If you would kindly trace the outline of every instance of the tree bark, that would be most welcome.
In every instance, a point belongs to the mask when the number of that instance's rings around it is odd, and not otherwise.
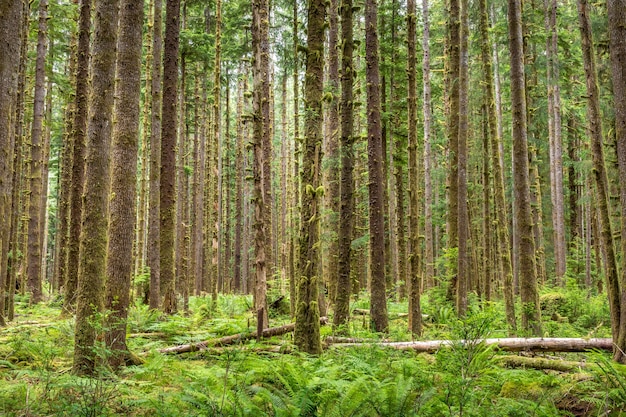
[[[521,0],[509,0],[508,16],[511,75],[511,90],[513,129],[513,159],[515,176],[514,181],[514,190],[517,221],[518,246],[516,250],[519,254],[520,263],[521,299],[523,305],[522,316],[522,325],[525,330],[536,335],[541,333],[540,315],[535,264],[535,255],[530,202],[530,190],[528,174],[528,153],[524,69],[522,39],[521,14]]]
[[[116,122],[113,129],[113,140],[111,156],[111,189],[108,245],[107,249],[105,309],[107,310],[105,339],[106,345],[112,354],[108,361],[113,368],[121,366],[128,356],[128,349],[126,345],[126,323],[130,301],[130,290],[133,267],[133,241],[136,222],[136,195],[137,151],[139,131],[139,111],[141,75],[143,1],[131,0],[121,0],[120,13],[117,67],[116,99],[114,110]]]
[[[303,145],[303,158],[301,178],[301,194],[302,198],[300,243],[299,258],[300,262],[297,287],[296,320],[294,338],[295,345],[302,351],[314,354],[322,353],[319,322],[318,287],[319,278],[318,274],[320,237],[319,232],[320,201],[323,187],[320,187],[321,179],[322,108],[325,4],[323,0],[311,0],[308,7],[306,71],[305,80],[305,141]]]
[[[94,35],[90,73],[91,77],[91,90],[89,98],[89,118],[87,128],[86,156],[85,163],[89,168],[85,173],[85,179],[82,211],[79,268],[79,277],[77,295],[73,372],[79,375],[93,375],[96,371],[97,353],[95,347],[98,331],[97,324],[98,316],[103,310],[107,239],[107,227],[110,178],[109,156],[113,121],[113,112],[115,72],[118,31],[118,0],[96,0],[94,4],[95,8]]]
[[[3,1],[0,7],[0,123],[4,126],[0,131],[0,215],[2,219],[10,218],[12,191],[12,185],[13,157],[15,141],[13,129],[14,123],[17,86],[20,57],[20,37],[16,35],[16,25],[22,24],[22,16],[23,10],[22,1],[16,0]],[[10,222],[5,221],[0,229],[0,326],[4,326],[4,305],[5,281],[8,260],[10,229]],[[22,33],[18,26],[18,33]]]
[[[175,212],[176,154],[178,91],[180,16],[180,0],[166,0],[166,25],[163,64],[162,126],[161,149],[160,196],[160,287],[162,299],[162,309],[165,313],[172,314],[176,312],[177,308],[175,289],[175,265],[174,261],[175,231]]]
[[[81,232],[82,204],[82,199],[84,184],[84,172],[88,101],[88,86],[90,51],[91,0],[81,0],[78,25],[78,42],[76,71],[75,106],[76,110],[74,114],[73,127],[70,139],[73,149],[70,200],[70,220],[68,246],[67,275],[65,281],[63,310],[66,315],[74,310],[76,301],[76,293],[78,282],[79,258],[79,245]]]
[[[424,235],[424,283],[431,283],[434,278],[434,265],[435,259],[432,210],[433,199],[431,138],[432,124],[432,103],[430,73],[430,36],[429,5],[428,0],[422,0],[423,34],[423,59],[422,63],[423,75],[423,106],[424,128],[424,226],[425,230]]]
[[[30,182],[28,224],[27,272],[28,289],[32,294],[31,302],[36,303],[42,301],[42,255],[41,238],[43,231],[43,220],[41,216],[42,200],[43,193],[42,189],[44,180],[42,167],[45,152],[43,134],[44,108],[44,101],[46,93],[45,82],[45,67],[47,48],[47,32],[48,0],[41,0],[39,6],[39,18],[37,42],[37,52],[35,68],[35,86],[32,128],[30,142]]]
[[[353,172],[354,168],[353,141],[353,126],[354,122],[353,107],[353,87],[354,79],[353,56],[354,45],[353,32],[353,5],[352,0],[342,0],[340,9],[341,17],[341,43],[342,47],[341,62],[341,131],[340,135],[341,149],[340,212],[338,238],[338,270],[333,327],[341,333],[348,333],[348,328],[344,326],[349,322],[349,305],[351,293],[351,246],[354,224]]]
[[[415,335],[421,335],[422,330],[420,297],[421,287],[420,271],[419,222],[419,178],[418,155],[417,120],[416,73],[417,60],[416,55],[416,5],[415,0],[407,0],[407,40],[408,58],[407,62],[408,84],[408,151],[409,161],[408,165],[409,177],[409,276],[408,284],[409,296],[409,330]]]
[[[626,362],[626,265],[626,237],[626,190],[626,27],[624,23],[626,19],[626,2],[622,0],[607,0],[608,24],[610,40],[610,51],[613,85],[615,116],[615,129],[616,133],[619,176],[621,211],[621,250],[623,263],[620,278],[620,321],[616,352],[614,358],[622,363]]]
[[[254,122],[253,126],[254,132],[253,146],[254,160],[253,168],[254,184],[254,236],[256,273],[255,300],[255,307],[257,311],[263,310],[263,327],[268,328],[268,312],[266,295],[268,266],[267,260],[271,252],[270,240],[266,237],[270,232],[271,224],[271,197],[266,188],[267,184],[265,178],[271,176],[268,170],[269,162],[264,159],[272,154],[265,151],[270,139],[270,121],[269,36],[269,0],[256,0],[253,4],[253,38],[254,62],[253,69],[254,87],[253,102]],[[266,215],[269,210],[270,215]]]
[[[149,305],[150,309],[158,309],[161,304],[160,275],[160,195],[161,143],[162,127],[161,123],[162,97],[162,53],[163,49],[162,30],[162,0],[154,0],[153,27],[153,39],[152,50],[153,56],[151,76],[152,80],[150,92],[152,105],[151,112],[150,153],[149,196],[148,231],[148,252],[147,265],[150,270]]]
[[[377,20],[377,0],[366,0],[365,5],[366,48],[367,120],[368,151],[369,193],[370,264],[371,283],[370,288],[371,295],[370,299],[372,314],[372,330],[376,332],[388,332],[388,326],[386,295],[385,264],[385,232],[383,208],[384,181],[383,174],[383,151],[382,147],[380,85]]]

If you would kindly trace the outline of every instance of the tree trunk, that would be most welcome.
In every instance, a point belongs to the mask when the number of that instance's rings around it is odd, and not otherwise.
[[[214,300],[217,300],[217,293],[219,285],[219,269],[218,264],[220,256],[221,247],[219,238],[221,226],[220,220],[221,216],[221,193],[218,185],[221,180],[221,175],[219,163],[221,150],[220,149],[221,123],[220,101],[221,87],[220,76],[221,78],[221,0],[216,0],[215,29],[215,46],[213,92],[213,121],[212,125],[213,129],[211,158],[209,162],[212,168],[211,173],[211,198],[212,218],[213,224],[209,224],[212,235],[212,258],[210,274],[211,278],[211,293]]]
[[[233,280],[233,292],[237,294],[242,292],[242,254],[243,250],[242,246],[243,222],[244,224],[243,209],[243,186],[245,176],[243,172],[244,144],[244,127],[243,112],[244,84],[242,79],[244,76],[242,68],[239,72],[237,107],[237,133],[235,151],[235,215],[234,263]]]
[[[513,141],[514,189],[517,222],[518,246],[514,249],[519,253],[520,265],[520,277],[521,297],[523,305],[522,314],[522,325],[525,330],[536,335],[541,333],[540,315],[535,265],[535,255],[530,202],[530,188],[528,174],[528,153],[526,113],[524,69],[521,18],[521,0],[509,0],[508,16],[511,75],[511,91],[513,127],[512,132]]]
[[[32,128],[30,142],[30,193],[28,232],[27,269],[28,290],[32,293],[31,301],[36,304],[42,300],[42,276],[41,272],[42,262],[41,238],[43,231],[43,227],[41,215],[42,202],[43,174],[42,169],[44,153],[43,142],[44,101],[46,93],[45,84],[45,66],[47,46],[47,30],[48,0],[41,0],[39,6],[39,19],[36,62],[35,67],[35,87]]]
[[[470,232],[469,212],[467,200],[467,162],[468,156],[467,143],[469,131],[468,109],[469,93],[469,66],[468,47],[469,29],[468,6],[467,0],[461,0],[460,24],[459,81],[459,112],[458,117],[459,121],[457,171],[457,187],[458,197],[457,201],[458,209],[458,255],[457,278],[457,312],[459,316],[465,316],[468,305],[468,292],[470,288]]]
[[[271,214],[267,216],[267,211],[271,211],[271,194],[267,193],[265,177],[271,175],[266,170],[269,165],[265,158],[272,155],[265,148],[269,142],[270,128],[270,117],[269,40],[269,0],[255,0],[253,7],[253,47],[255,59],[253,68],[254,84],[253,104],[254,120],[254,140],[254,162],[253,166],[254,178],[254,216],[256,270],[255,307],[257,311],[263,310],[263,329],[268,327],[268,312],[266,296],[268,267],[267,260],[271,252],[267,235],[270,231],[271,223]]]
[[[91,0],[81,0],[78,25],[78,41],[75,92],[76,96],[74,117],[70,139],[73,149],[70,199],[70,220],[68,244],[67,276],[65,282],[64,301],[63,310],[65,314],[73,311],[76,303],[76,293],[78,282],[79,256],[79,245],[81,232],[82,202],[84,183],[84,171],[88,100],[88,88],[90,49]]]
[[[433,229],[432,207],[433,201],[432,166],[431,134],[432,128],[432,104],[430,74],[430,33],[429,10],[428,0],[422,0],[423,32],[423,60],[422,64],[423,72],[423,106],[424,128],[424,226],[425,230],[424,237],[424,264],[425,266],[424,283],[432,283],[434,276],[434,265],[435,259]]]
[[[421,286],[420,274],[419,221],[419,178],[418,155],[417,120],[416,73],[417,60],[416,55],[416,5],[415,0],[407,0],[407,39],[408,59],[407,63],[408,83],[408,151],[409,161],[408,165],[409,179],[409,276],[408,284],[409,296],[409,330],[415,335],[421,335],[422,327],[420,298]]]
[[[302,351],[314,354],[321,353],[318,296],[319,238],[319,223],[321,195],[323,190],[320,186],[321,174],[322,114],[324,36],[325,1],[320,0],[311,0],[308,7],[306,71],[305,82],[305,141],[303,145],[303,164],[301,178],[302,199],[300,245],[299,257],[300,263],[297,286],[296,321],[294,339],[296,346]]]
[[[86,157],[85,164],[90,168],[85,171],[85,180],[82,211],[79,268],[79,279],[77,293],[73,372],[80,375],[93,375],[96,370],[97,353],[95,346],[98,331],[97,324],[98,316],[103,310],[107,239],[107,228],[109,193],[109,157],[113,119],[113,110],[116,57],[118,26],[118,0],[96,0],[94,4],[95,8],[94,37],[90,72],[91,76],[91,93],[89,97],[89,118],[87,128]]]
[[[107,313],[105,340],[107,348],[112,352],[109,362],[113,368],[121,367],[128,355],[128,349],[126,345],[126,323],[130,300],[130,289],[133,266],[132,248],[136,219],[137,140],[139,135],[139,110],[141,79],[143,1],[131,0],[121,0],[117,68],[116,98],[114,111],[116,122],[113,129],[110,212],[106,270],[106,284],[105,307]]]
[[[350,316],[349,307],[351,292],[351,246],[354,224],[354,209],[353,174],[354,166],[353,143],[353,87],[354,79],[353,56],[354,45],[353,34],[353,5],[352,0],[342,0],[341,7],[341,43],[342,47],[341,62],[341,131],[340,135],[341,147],[340,211],[338,237],[338,270],[333,327],[341,333],[348,333],[347,324]]]
[[[166,313],[171,314],[177,311],[175,288],[174,239],[175,224],[175,213],[176,153],[178,93],[180,14],[180,0],[167,0],[166,7],[166,24],[163,63],[162,127],[161,148],[160,203],[160,287],[162,299],[162,310]]]
[[[557,0],[545,0],[546,9],[545,20],[546,29],[548,33],[547,48],[547,80],[548,86],[549,120],[549,143],[551,190],[552,214],[555,267],[555,284],[561,284],[566,271],[566,254],[564,208],[562,145],[561,104],[559,82],[558,42],[556,21],[557,11]]]
[[[148,238],[148,253],[147,264],[150,271],[149,304],[150,309],[158,309],[160,305],[160,281],[160,209],[161,147],[162,125],[161,127],[162,93],[162,52],[163,48],[162,33],[162,0],[154,0],[153,27],[153,42],[152,47],[153,59],[151,76],[152,80],[150,93],[152,102],[151,115],[150,160],[149,189]]]
[[[626,362],[626,314],[626,266],[624,266],[626,257],[626,209],[626,27],[624,23],[626,19],[626,2],[622,0],[607,0],[608,14],[608,24],[610,40],[610,49],[615,113],[615,125],[617,144],[621,209],[621,250],[623,263],[620,278],[620,312],[619,331],[615,359],[622,363]]]
[[[22,1],[16,0],[3,1],[0,7],[0,123],[4,126],[0,131],[0,215],[2,219],[10,218],[12,187],[13,155],[15,142],[15,138],[13,134],[14,118],[16,114],[16,91],[20,58],[20,37],[16,35],[16,24],[18,33],[22,34],[19,26],[22,22],[22,16],[23,10]],[[7,269],[9,246],[10,222],[5,221],[0,229],[0,326],[4,326],[4,306],[5,280]]]
[[[370,250],[372,330],[376,332],[388,332],[388,326],[386,295],[385,262],[384,242],[385,238],[383,206],[384,205],[383,196],[384,192],[382,135],[381,128],[381,108],[380,85],[377,20],[377,0],[365,0],[366,52],[367,116],[369,191],[369,214]],[[411,250],[416,251],[415,246]]]

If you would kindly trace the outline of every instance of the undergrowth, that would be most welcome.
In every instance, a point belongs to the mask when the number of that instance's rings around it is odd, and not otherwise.
[[[606,353],[568,354],[561,357],[597,364],[592,368],[571,373],[503,368],[497,362],[498,352],[480,342],[482,338],[507,336],[503,305],[499,303],[479,303],[474,296],[465,320],[458,320],[444,290],[434,288],[422,298],[426,339],[464,340],[432,355],[386,349],[371,344],[351,348],[333,347],[316,357],[301,354],[291,348],[288,354],[267,350],[268,345],[292,345],[289,334],[259,344],[253,341],[243,345],[176,356],[159,354],[157,348],[255,331],[251,297],[227,295],[216,299],[191,297],[189,311],[166,317],[141,305],[131,307],[128,321],[130,349],[143,357],[144,364],[126,368],[116,375],[103,368],[96,378],[79,378],[71,374],[73,320],[60,318],[59,302],[30,306],[27,299],[18,299],[16,321],[0,331],[0,415],[5,416],[246,416],[359,417],[390,416],[619,416],[626,407],[626,370],[612,362]],[[571,278],[564,288],[544,288],[542,292],[542,311],[546,336],[608,336],[608,313],[601,295],[589,295]],[[408,306],[405,302],[390,302],[390,340],[410,340],[405,314]],[[351,336],[374,340],[381,337],[369,331],[369,320],[356,316],[348,326]],[[274,311],[271,326],[289,323],[289,316]],[[369,308],[368,298],[361,293],[352,308]],[[321,331],[325,337],[333,333],[329,325]]]

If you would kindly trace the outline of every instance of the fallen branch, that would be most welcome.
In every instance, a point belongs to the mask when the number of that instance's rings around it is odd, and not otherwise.
[[[159,349],[159,352],[163,354],[177,354],[204,350],[208,348],[225,346],[257,338],[257,331],[249,333],[243,333],[205,341]],[[270,328],[263,330],[262,334],[262,338],[266,338],[280,335],[288,333],[295,329],[295,322],[278,327]],[[320,324],[327,324],[328,318],[326,317],[320,317]]]
[[[593,349],[607,350],[609,351],[613,349],[613,343],[611,338],[593,338],[589,339],[575,338],[501,338],[499,339],[484,339],[480,341],[487,345],[496,345],[498,349],[505,351],[566,352],[582,352]],[[433,341],[393,342],[367,343],[346,343],[335,345],[342,347],[374,345],[402,350],[413,350],[417,352],[423,352],[432,353],[444,347],[450,346],[457,343],[465,344],[470,343],[478,343],[479,341],[464,341],[437,340]]]

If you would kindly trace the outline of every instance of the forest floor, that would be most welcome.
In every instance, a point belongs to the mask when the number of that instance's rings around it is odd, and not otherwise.
[[[60,299],[30,306],[27,297],[16,297],[16,319],[0,331],[0,416],[10,416],[384,416],[626,416],[626,368],[611,362],[608,352],[542,354],[529,361],[531,353],[511,355],[480,343],[452,346],[432,354],[382,348],[374,343],[353,347],[330,346],[318,357],[301,354],[293,347],[291,333],[258,342],[254,340],[232,346],[176,355],[160,354],[157,349],[255,331],[255,321],[251,311],[252,299],[248,296],[220,295],[216,303],[208,298],[191,298],[189,312],[164,317],[140,304],[130,309],[128,324],[128,346],[144,363],[127,367],[116,374],[104,367],[97,378],[82,378],[71,375],[73,320],[60,317]],[[608,309],[604,295],[589,295],[573,284],[561,289],[542,289],[542,311],[545,337],[608,337]],[[473,300],[467,319],[457,321],[441,290],[435,288],[423,297],[422,309],[427,318],[423,339],[474,340],[486,337],[507,336],[502,303],[481,304]],[[383,340],[400,341],[412,340],[406,330],[406,302],[389,302],[390,333]],[[352,316],[350,336],[377,341],[383,338],[370,332],[368,315]],[[270,326],[279,326],[290,322],[288,300],[271,312]],[[369,309],[368,298],[362,294],[353,304],[351,309]],[[551,369],[531,369],[537,357]],[[333,335],[331,326],[322,326],[322,338]],[[104,347],[97,354],[107,357]],[[558,363],[571,364],[559,368]]]

